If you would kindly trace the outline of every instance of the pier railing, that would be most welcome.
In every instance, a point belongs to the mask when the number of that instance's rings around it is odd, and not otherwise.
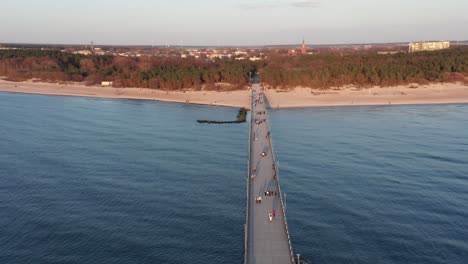
[[[248,262],[248,249],[249,221],[249,215],[250,205],[249,207],[250,199],[250,184],[251,166],[250,162],[251,158],[251,148],[252,120],[253,102],[252,97],[253,99],[253,90],[252,88],[250,103],[251,103],[250,108],[251,109],[250,114],[249,130],[248,145],[248,163],[247,161],[248,168],[247,172],[248,174],[246,178],[247,187],[246,194],[247,192],[246,199],[246,219],[244,229],[245,234],[244,243],[244,263],[247,264]]]

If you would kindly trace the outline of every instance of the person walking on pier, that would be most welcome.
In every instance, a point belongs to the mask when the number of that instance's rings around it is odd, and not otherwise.
[[[272,212],[273,216],[273,218],[276,218],[276,212],[275,208]]]
[[[261,196],[257,196],[259,197],[256,197],[255,201],[257,202],[255,203],[260,203],[260,205],[262,201],[262,197]]]

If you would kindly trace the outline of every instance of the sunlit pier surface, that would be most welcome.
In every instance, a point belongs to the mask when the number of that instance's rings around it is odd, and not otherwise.
[[[262,87],[258,84],[253,84],[252,88],[250,133],[249,140],[249,172],[247,182],[247,201],[245,235],[245,264],[251,264],[294,263],[294,258],[292,250],[281,191],[279,183],[278,173],[278,169],[275,163],[274,152],[272,147],[270,130],[268,120],[268,114]]]

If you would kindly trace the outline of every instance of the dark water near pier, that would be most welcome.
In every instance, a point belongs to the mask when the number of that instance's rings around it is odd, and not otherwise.
[[[41,96],[0,93],[0,263],[242,263],[248,124],[213,126],[195,123],[197,119],[229,120],[236,116],[237,109],[222,108],[144,101]],[[271,111],[272,134],[277,157],[280,161],[280,174],[283,191],[287,192],[287,213],[294,250],[320,263],[468,263],[468,105],[433,105],[427,106],[346,107]]]

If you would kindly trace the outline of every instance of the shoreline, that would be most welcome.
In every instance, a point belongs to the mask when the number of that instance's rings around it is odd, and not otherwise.
[[[65,83],[67,84],[26,81],[22,82],[13,82],[0,79],[0,92],[46,95],[55,96],[69,96],[95,98],[141,100],[181,103],[203,105],[219,106],[237,108],[250,108],[249,97],[247,91],[234,91],[226,92],[204,91],[166,91],[143,88],[121,88],[94,86],[89,86],[79,83]]]
[[[276,109],[293,108],[316,107],[353,106],[377,106],[400,105],[416,105],[447,104],[468,104],[468,86],[458,83],[435,83],[437,84],[419,85],[406,85],[387,87],[375,87],[365,88],[347,87],[325,90],[318,90],[299,87],[290,91],[282,92],[283,91],[267,90],[265,93],[271,108]]]
[[[286,91],[271,90],[267,89],[265,93],[269,104],[273,109],[319,107],[348,106],[369,106],[402,105],[449,104],[468,104],[468,86],[458,83],[437,83],[426,85],[408,85],[388,87],[374,87],[368,88],[346,87],[324,90],[318,90],[299,87]],[[68,96],[117,99],[145,100],[228,107],[250,109],[249,92],[245,90],[224,92],[208,91],[165,91],[142,88],[119,88],[95,86],[86,86],[80,83],[71,83],[63,84],[28,81],[20,82],[13,82],[0,79],[0,92],[62,96]]]

